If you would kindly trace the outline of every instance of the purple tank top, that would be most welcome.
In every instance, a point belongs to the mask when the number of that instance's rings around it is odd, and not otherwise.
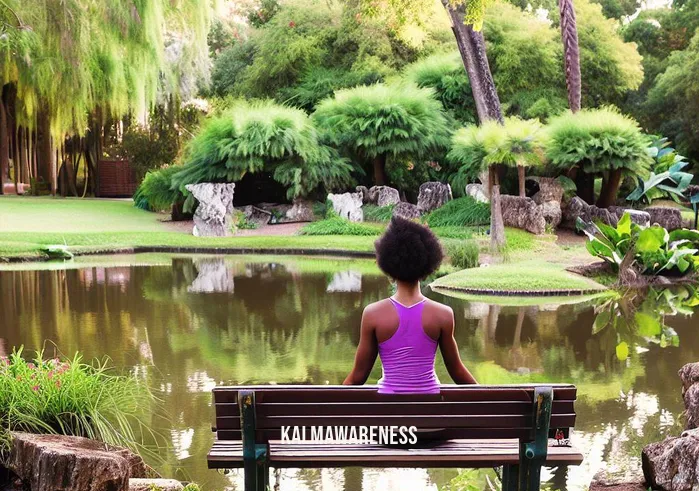
[[[415,394],[434,393],[440,393],[440,383],[436,375],[434,367],[435,358],[438,342],[434,340],[423,330],[422,317],[426,299],[409,307],[405,306],[390,298],[397,312],[399,319],[399,325],[392,337],[380,343],[378,348],[383,370],[383,376],[378,382],[378,392],[390,394],[405,393]]]

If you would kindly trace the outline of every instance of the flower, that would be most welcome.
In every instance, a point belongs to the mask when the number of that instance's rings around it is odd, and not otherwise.
[[[37,385],[36,385],[32,387],[32,390],[36,392],[39,390],[39,386]]]
[[[54,375],[54,371],[52,370],[50,371],[49,371],[47,375],[49,379],[52,379]]]
[[[33,370],[37,368],[36,367],[33,363],[29,362],[31,363],[27,363],[27,366],[28,368]]]
[[[289,23],[289,27],[292,28],[296,27],[296,23],[294,21],[290,21]]]
[[[60,380],[56,380],[55,383],[56,388],[60,388],[61,386],[61,382]]]

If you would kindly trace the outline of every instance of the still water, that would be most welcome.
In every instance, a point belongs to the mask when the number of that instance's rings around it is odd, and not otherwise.
[[[164,476],[196,481],[208,490],[243,489],[240,473],[225,475],[206,469],[206,454],[212,441],[210,391],[217,384],[287,383],[340,384],[352,366],[363,306],[392,294],[391,286],[371,261],[334,259],[236,256],[139,255],[80,259],[66,265],[43,264],[4,266],[0,273],[0,357],[15,348],[57,350],[68,356],[79,350],[88,358],[109,356],[117,367],[147,377],[164,406],[150,421],[163,446],[151,464]],[[631,293],[623,298],[605,298],[561,305],[495,305],[475,300],[448,297],[425,288],[425,295],[454,307],[456,319],[456,335],[464,361],[481,383],[568,382],[578,384],[577,421],[573,442],[586,455],[583,466],[544,471],[548,489],[586,490],[594,473],[604,465],[623,467],[639,460],[642,445],[680,431],[682,404],[677,370],[685,363],[699,360],[699,338],[695,334],[698,322],[690,315],[698,302],[666,292]],[[445,489],[458,472],[454,470],[303,469],[287,470],[274,478],[282,490],[344,490],[349,491]],[[437,368],[441,381],[450,382],[440,358]],[[375,383],[381,375],[378,362],[369,381]]]

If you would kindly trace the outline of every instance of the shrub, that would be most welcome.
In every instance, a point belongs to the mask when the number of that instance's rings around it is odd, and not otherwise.
[[[455,199],[448,202],[443,206],[435,210],[426,216],[423,220],[432,228],[438,227],[459,226],[470,226],[487,225],[490,220],[490,205],[487,203],[481,203],[469,196]]]
[[[179,147],[177,131],[153,132],[142,126],[134,124],[130,126],[123,136],[122,145],[125,155],[129,158],[129,163],[135,174],[138,182],[143,178],[147,172],[173,162],[177,155]]]
[[[446,245],[446,252],[452,265],[460,269],[465,269],[477,267],[479,264],[479,246],[474,240],[466,240],[464,241],[449,241]]]
[[[143,180],[133,195],[134,205],[139,208],[150,211],[164,211],[169,210],[173,203],[179,199],[184,199],[182,193],[177,189],[173,189],[172,179],[175,174],[182,170],[182,166],[171,166],[148,172]]]
[[[82,436],[112,444],[134,448],[138,447],[133,426],[144,428],[142,418],[144,412],[153,401],[152,395],[139,379],[132,375],[124,376],[113,373],[107,360],[86,365],[78,353],[70,360],[45,359],[40,351],[31,363],[23,359],[21,347],[8,357],[0,357],[0,450],[7,449],[10,442],[10,432],[17,431]]]
[[[393,213],[394,205],[385,206],[381,207],[374,205],[368,204],[363,206],[364,218],[366,221],[371,222],[386,223],[390,221]]]
[[[338,216],[332,216],[327,219],[311,223],[302,228],[299,233],[302,235],[343,235],[366,236],[378,236],[383,232],[384,227],[377,224],[372,224],[352,222]]]

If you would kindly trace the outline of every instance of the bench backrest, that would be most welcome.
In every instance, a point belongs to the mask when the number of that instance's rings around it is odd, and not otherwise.
[[[445,439],[518,439],[531,442],[535,433],[535,392],[537,384],[495,386],[442,386],[441,394],[427,395],[395,395],[379,394],[375,386],[298,386],[282,385],[217,387],[212,391],[216,420],[213,428],[219,440],[241,441],[241,422],[238,395],[240,391],[254,391],[255,441],[259,443],[280,439],[282,426],[415,426],[419,429],[442,429],[439,436]],[[575,423],[574,402],[576,398],[576,386],[564,384],[545,384],[553,389],[549,436],[553,437],[559,429],[566,436]]]

